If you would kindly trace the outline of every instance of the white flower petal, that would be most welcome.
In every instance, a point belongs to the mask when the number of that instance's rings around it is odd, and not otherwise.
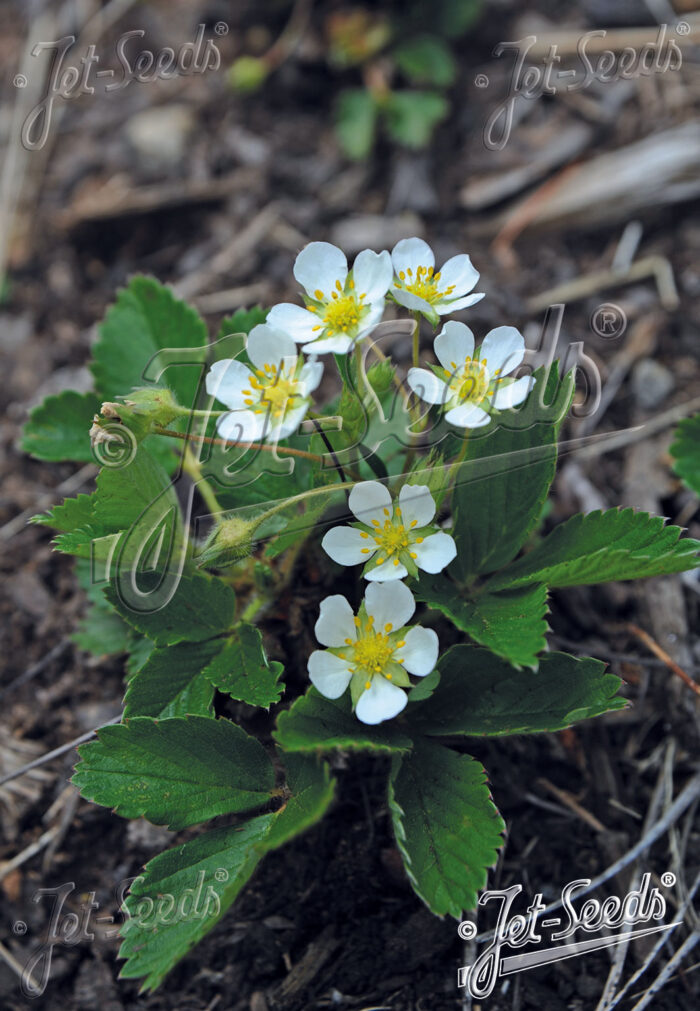
[[[434,630],[416,626],[408,631],[405,637],[405,646],[400,649],[401,661],[406,670],[411,674],[422,677],[426,676],[433,671],[437,662],[439,646],[438,637]]]
[[[277,368],[285,359],[295,361],[297,357],[297,348],[294,339],[289,335],[266,324],[259,324],[251,329],[247,339],[246,349],[248,356],[257,369],[263,369],[266,364]]]
[[[405,626],[415,611],[415,602],[412,592],[403,582],[372,582],[368,587],[365,594],[365,604],[368,615],[374,618],[375,628],[382,631],[386,624],[392,624],[394,632]]]
[[[365,305],[383,298],[391,285],[393,275],[393,268],[390,254],[385,249],[380,255],[367,248],[358,254],[353,264],[353,279],[357,296],[365,294]]]
[[[315,339],[310,343],[305,343],[302,349],[305,353],[323,354],[328,353],[344,354],[351,350],[354,342],[351,338],[342,335],[324,338]]]
[[[212,364],[206,376],[205,384],[207,393],[216,397],[219,401],[232,410],[241,410],[246,408],[245,399],[251,399],[252,390],[249,384],[251,376],[251,371],[246,365],[239,361],[231,359],[223,359]],[[248,394],[242,393],[244,389],[248,390]]]
[[[319,290],[323,292],[325,300],[329,299],[337,281],[344,287],[348,271],[345,254],[337,247],[327,242],[311,242],[297,256],[294,267],[294,275],[296,279],[305,289],[310,297],[316,298],[315,292]]]
[[[440,315],[445,315],[471,306],[479,302],[485,297],[485,293],[475,293],[453,300],[449,299],[443,299],[433,304],[434,310]]]
[[[323,372],[323,363],[319,362],[312,356],[304,365],[300,371],[299,378],[302,387],[300,391],[305,395],[314,391],[318,386],[322,378]]]
[[[481,408],[468,403],[462,404],[446,412],[445,419],[448,423],[461,428],[475,428],[484,426],[489,423],[490,417],[488,413]]]
[[[446,533],[438,532],[425,538],[421,544],[414,543],[411,549],[416,555],[416,563],[419,568],[429,573],[437,573],[441,571],[456,557],[457,551],[454,539]]]
[[[448,386],[430,371],[420,368],[410,368],[407,375],[407,381],[410,388],[415,393],[423,400],[431,404],[444,404],[448,397]]]
[[[443,290],[454,285],[455,297],[459,297],[472,290],[479,278],[480,274],[472,264],[470,257],[466,254],[459,254],[446,261],[440,269],[439,289]]]
[[[496,391],[490,402],[498,409],[507,409],[518,405],[524,401],[535,384],[535,380],[529,376],[524,376],[519,379],[511,383],[498,383],[496,387]]]
[[[513,371],[523,360],[525,348],[524,338],[517,329],[511,326],[500,326],[488,332],[479,351],[479,359],[486,359],[488,371],[492,377],[498,369],[503,374],[507,374]]]
[[[401,489],[399,495],[399,503],[402,513],[402,521],[405,527],[410,527],[412,523],[417,527],[423,527],[430,523],[435,514],[436,508],[435,502],[428,486],[418,485],[404,485]]]
[[[324,646],[333,647],[343,647],[346,639],[356,640],[356,629],[354,623],[354,616],[351,606],[343,595],[331,595],[320,602],[320,613],[314,629],[317,640]]]
[[[466,358],[473,357],[475,345],[474,335],[469,327],[458,321],[448,321],[433,342],[435,353],[442,367],[451,375],[464,366]]]
[[[407,576],[408,572],[404,565],[400,563],[397,565],[394,564],[394,558],[392,557],[368,571],[364,577],[370,582],[382,583],[401,580]]]
[[[430,267],[435,265],[434,255],[429,245],[422,239],[414,237],[401,240],[394,246],[391,257],[395,273],[399,275],[402,271],[406,273],[411,269],[415,277],[418,266]]]
[[[318,332],[312,329],[319,325],[319,319],[317,315],[300,306],[289,303],[281,303],[272,307],[267,316],[267,324],[277,330],[280,330],[290,335],[297,343],[303,343],[316,339]]]
[[[239,443],[259,442],[263,435],[265,424],[265,414],[257,414],[249,410],[238,410],[221,416],[217,422],[217,431],[222,438],[228,441]]]
[[[307,412],[309,404],[307,400],[299,404],[296,400],[287,402],[285,413],[280,421],[272,421],[271,416],[267,412],[266,419],[265,440],[272,443],[286,438],[295,432],[301,424]],[[290,407],[291,402],[298,406]]]
[[[365,724],[374,725],[394,717],[404,709],[407,703],[407,695],[402,689],[388,681],[383,676],[375,675],[372,680],[370,689],[364,691],[358,701],[355,711],[357,718]]]
[[[361,328],[359,331],[356,339],[368,336],[372,330],[376,327],[381,320],[384,313],[385,302],[383,298],[374,302],[365,316],[361,319],[360,324]]]
[[[352,673],[346,661],[327,651],[312,651],[308,661],[308,671],[311,682],[324,697],[331,699],[336,699],[343,695],[352,677]]]
[[[322,547],[331,558],[340,565],[351,566],[368,561],[371,554],[376,548],[375,542],[366,536],[363,538],[361,531],[349,526],[339,526],[331,529],[325,534],[322,540]]]
[[[425,313],[432,313],[433,307],[428,301],[416,295],[401,288],[393,287],[392,294],[398,303],[412,311],[419,311]]]
[[[377,481],[367,481],[356,484],[351,490],[348,501],[349,507],[358,520],[367,525],[372,525],[372,521],[376,520],[383,526],[385,520],[391,517],[392,511],[392,498],[386,486]],[[388,510],[387,514],[384,510]]]

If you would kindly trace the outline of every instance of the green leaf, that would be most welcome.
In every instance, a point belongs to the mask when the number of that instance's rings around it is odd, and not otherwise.
[[[335,791],[335,780],[331,778],[328,765],[316,756],[286,753],[281,756],[285,766],[288,787],[291,791],[291,795],[282,809],[277,813],[269,835],[265,842],[266,851],[277,848],[301,833],[321,819],[333,800]]]
[[[450,914],[457,919],[462,919],[462,913],[475,907],[479,891],[486,885],[487,869],[495,865],[498,851],[503,844],[504,823],[491,799],[483,766],[468,755],[459,755],[444,746],[424,740],[418,740],[411,755],[393,758],[389,786],[389,802],[395,834],[408,876],[417,894],[436,915]]]
[[[33,409],[23,429],[21,443],[22,450],[37,458],[50,461],[70,460],[80,462],[94,462],[89,433],[95,414],[99,412],[102,401],[98,395],[93,393],[79,393],[69,390],[57,395],[48,397],[39,405]]]
[[[311,688],[306,695],[297,699],[290,709],[279,715],[277,729],[272,735],[284,751],[294,752],[325,751],[336,749],[350,750],[409,751],[413,742],[392,723],[371,726],[362,723],[353,715],[348,695],[337,700],[329,700],[320,695],[315,688]]]
[[[83,796],[101,805],[113,807],[116,813],[129,818],[145,817],[152,822],[175,830],[199,823],[219,815],[258,807],[269,800],[274,786],[274,769],[262,745],[230,721],[199,716],[158,720],[138,716],[126,723],[102,727],[97,738],[79,748],[81,759],[72,780]]]
[[[119,956],[128,960],[120,975],[125,978],[144,977],[144,989],[157,987],[167,973],[224,915],[248,880],[264,854],[282,845],[318,821],[332,802],[335,787],[327,766],[313,757],[287,754],[284,758],[291,797],[277,813],[258,816],[243,824],[213,830],[157,856],[147,864],[144,873],[133,884],[125,905],[130,917],[121,929],[123,940]]]
[[[676,430],[675,439],[670,448],[671,455],[674,459],[673,469],[696,494],[700,496],[700,414],[693,417],[682,420]]]
[[[195,309],[175,297],[172,291],[151,277],[137,276],[118,295],[116,303],[110,307],[99,329],[99,339],[93,349],[93,362],[91,366],[98,390],[109,400],[129,393],[133,388],[143,386],[146,364],[161,349],[174,349],[174,353],[163,357],[163,378],[152,376],[154,382],[165,381],[183,406],[191,406],[194,402],[202,373],[208,339],[206,325]]]
[[[515,666],[537,667],[537,656],[546,646],[547,587],[537,584],[513,591],[477,594],[471,599],[464,596],[456,585],[439,575],[431,578],[421,578],[414,591],[418,599],[439,610],[459,629],[467,633],[476,641]]]
[[[368,157],[374,143],[377,113],[376,103],[372,95],[367,89],[344,89],[338,96],[335,113],[335,127],[339,143],[344,153],[350,158],[359,160]]]
[[[392,92],[385,101],[384,109],[387,131],[394,140],[410,148],[418,149],[427,146],[431,138],[434,128],[448,114],[449,104],[443,95],[431,92],[405,90]]]
[[[172,646],[154,649],[144,664],[130,680],[125,698],[124,717],[147,716],[161,719],[189,715],[210,716],[214,689],[202,672],[221,648],[221,640],[211,640],[207,642],[185,642]]]
[[[401,71],[416,84],[434,85],[438,87],[449,87],[455,81],[457,70],[457,64],[448,46],[436,36],[424,35],[411,38],[394,50],[393,55],[396,62]]]
[[[225,317],[221,320],[216,340],[217,358],[226,357],[229,355],[217,353],[224,347],[218,343],[226,338],[242,334],[248,335],[254,326],[265,322],[268,312],[259,305],[247,309],[242,307],[236,310],[232,316]],[[241,349],[236,345],[236,351]]]
[[[280,699],[285,686],[278,681],[285,668],[281,663],[268,661],[263,645],[261,633],[255,626],[242,622],[236,628],[234,634],[225,641],[223,647],[204,668],[203,676],[224,693],[239,701],[266,708]]]
[[[665,524],[665,518],[627,508],[579,514],[557,527],[532,550],[490,581],[489,587],[515,587],[535,583],[545,583],[551,588],[599,583],[607,581],[637,579],[677,572],[697,567],[700,542],[689,538],[679,539],[683,528]]]
[[[441,676],[439,687],[431,697],[409,711],[409,721],[417,732],[438,735],[462,734],[473,736],[496,736],[561,730],[581,720],[626,707],[626,700],[616,695],[622,682],[618,677],[605,673],[605,664],[592,658],[579,659],[564,653],[553,652],[541,656],[538,672],[519,671],[487,650],[459,644],[448,650],[438,663]]]
[[[92,577],[92,566],[87,560],[78,559],[76,566],[76,574],[80,585],[88,597],[89,607],[86,615],[82,618],[76,631],[71,638],[80,648],[99,656],[125,652],[129,647],[130,629],[105,598],[102,584],[94,583]]]
[[[184,641],[198,642],[217,636],[232,626],[235,608],[235,595],[232,588],[219,579],[196,573],[183,573],[173,597],[164,605],[153,611],[137,611],[121,598],[117,589],[112,585],[106,590],[107,598],[130,625],[150,638],[158,646],[168,646]],[[161,577],[155,575],[153,582]]]
[[[147,863],[143,873],[133,883],[125,904],[129,917],[121,928],[123,940],[118,957],[128,960],[119,973],[122,978],[145,977],[142,989],[155,989],[174,965],[194,947],[221,919],[251,876],[264,853],[262,845],[271,828],[275,815],[267,814],[255,818],[243,824],[216,829],[158,855]]]
[[[536,385],[521,408],[499,414],[494,427],[470,432],[465,461],[458,471],[453,498],[454,527],[452,531],[459,551],[449,570],[458,581],[466,581],[478,574],[491,572],[503,566],[515,556],[539,520],[556,468],[558,431],[570,405],[574,387],[573,372],[560,380],[556,361],[546,376],[544,367],[535,372]]]

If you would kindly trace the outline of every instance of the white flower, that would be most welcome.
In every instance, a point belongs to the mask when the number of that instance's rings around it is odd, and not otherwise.
[[[458,254],[447,261],[436,274],[434,253],[426,242],[418,238],[410,238],[399,241],[394,248],[391,255],[396,278],[391,289],[391,294],[396,302],[413,311],[419,311],[436,326],[439,317],[473,305],[484,297],[483,293],[470,293],[481,276],[472,264],[469,255]]]
[[[299,343],[303,343],[305,352],[329,353],[348,353],[357,339],[371,330],[381,319],[384,309],[384,299],[392,279],[392,265],[388,250],[378,254],[367,248],[357,255],[350,275],[345,254],[337,247],[326,242],[311,242],[301,251],[295,261],[294,276],[306,291],[306,308],[289,303],[278,304],[271,309],[266,320],[269,324],[288,333]]]
[[[431,573],[439,572],[456,557],[456,546],[452,537],[430,525],[436,511],[435,503],[428,487],[421,485],[404,485],[399,492],[398,500],[393,500],[387,488],[378,481],[365,481],[354,486],[349,495],[349,507],[359,521],[358,525],[334,527],[325,534],[321,545],[332,559],[343,566],[366,563],[363,575],[370,581],[382,582],[402,579],[409,574],[415,578],[418,569]]]
[[[297,354],[296,344],[291,337],[263,323],[252,328],[247,341],[247,354],[255,369],[235,359],[224,359],[213,363],[206,377],[206,391],[232,410],[218,418],[217,429],[222,437],[233,442],[248,443],[262,440],[273,442],[286,438],[297,429],[307,412],[310,402],[309,394],[319,385],[324,366],[314,358],[307,361]]]
[[[462,428],[477,428],[490,423],[490,411],[511,408],[523,402],[534,385],[532,377],[525,376],[519,379],[503,378],[521,364],[526,346],[522,336],[514,327],[502,326],[489,331],[476,355],[474,335],[465,324],[450,320],[434,340],[434,350],[441,367],[433,366],[433,372],[420,368],[410,368],[407,377],[408,386],[427,403],[441,405],[446,409],[445,420],[453,425]]]
[[[367,589],[364,600],[356,618],[345,596],[339,595],[329,596],[321,602],[320,615],[315,627],[316,638],[328,649],[313,651],[308,662],[308,670],[311,681],[322,695],[331,699],[340,698],[350,683],[352,701],[358,719],[367,724],[375,724],[396,716],[407,704],[407,696],[403,688],[411,685],[408,673],[422,678],[433,671],[438,658],[438,639],[435,631],[418,626],[405,627],[415,611],[415,602],[411,591],[402,583],[389,584],[373,583]]]

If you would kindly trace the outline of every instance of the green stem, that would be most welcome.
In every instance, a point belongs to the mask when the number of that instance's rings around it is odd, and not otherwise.
[[[418,367],[420,363],[420,328],[421,314],[417,310],[412,313],[415,323],[415,327],[413,335],[412,358],[413,367]]]
[[[319,463],[325,463],[323,457],[302,450],[289,447],[283,447],[276,444],[269,444],[254,442],[235,442],[231,440],[221,439],[183,433],[168,429],[156,424],[152,430],[157,434],[190,442],[203,443],[214,445],[227,446],[236,445],[242,448],[258,450],[303,458]]]
[[[223,511],[210,484],[203,476],[200,464],[187,445],[182,460],[183,468],[195,483],[198,491],[204,500],[211,514],[216,514]]]

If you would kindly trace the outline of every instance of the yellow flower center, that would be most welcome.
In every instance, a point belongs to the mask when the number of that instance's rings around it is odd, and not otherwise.
[[[419,266],[414,274],[412,268],[399,272],[399,281],[395,282],[397,287],[413,294],[432,304],[450,296],[454,290],[455,284],[441,290],[439,284],[441,277],[440,272],[434,273],[434,267]]]
[[[353,647],[353,660],[355,667],[366,671],[371,674],[381,673],[387,663],[392,657],[396,647],[385,634],[375,634],[370,627],[364,637],[357,640]]]
[[[254,407],[255,413],[264,413],[269,411],[273,417],[278,418],[285,414],[293,398],[303,396],[299,391],[300,383],[291,376],[284,374],[283,366],[275,367],[269,364],[265,364],[262,370],[257,370],[255,375],[250,377],[249,382],[252,388],[250,391],[244,389],[245,394],[250,394],[250,399],[245,400],[246,406]],[[255,405],[255,396],[259,402]]]
[[[402,523],[395,523],[390,520],[386,520],[383,528],[375,527],[374,540],[382,554],[389,556],[395,552],[399,552],[404,548],[409,547],[409,541],[405,527]]]
[[[344,289],[339,280],[335,282],[335,290],[331,291],[330,299],[321,289],[314,291],[314,296],[321,305],[317,306],[309,304],[306,309],[314,313],[323,313],[318,324],[311,329],[315,332],[326,331],[326,336],[332,336],[337,333],[348,334],[356,330],[362,315],[369,309],[363,303],[367,293],[356,294],[354,280],[349,279]]]
[[[467,357],[463,367],[459,370],[455,363],[451,363],[455,370],[449,383],[451,395],[460,403],[470,402],[478,405],[491,390],[491,377],[487,369],[485,360],[472,359]]]

